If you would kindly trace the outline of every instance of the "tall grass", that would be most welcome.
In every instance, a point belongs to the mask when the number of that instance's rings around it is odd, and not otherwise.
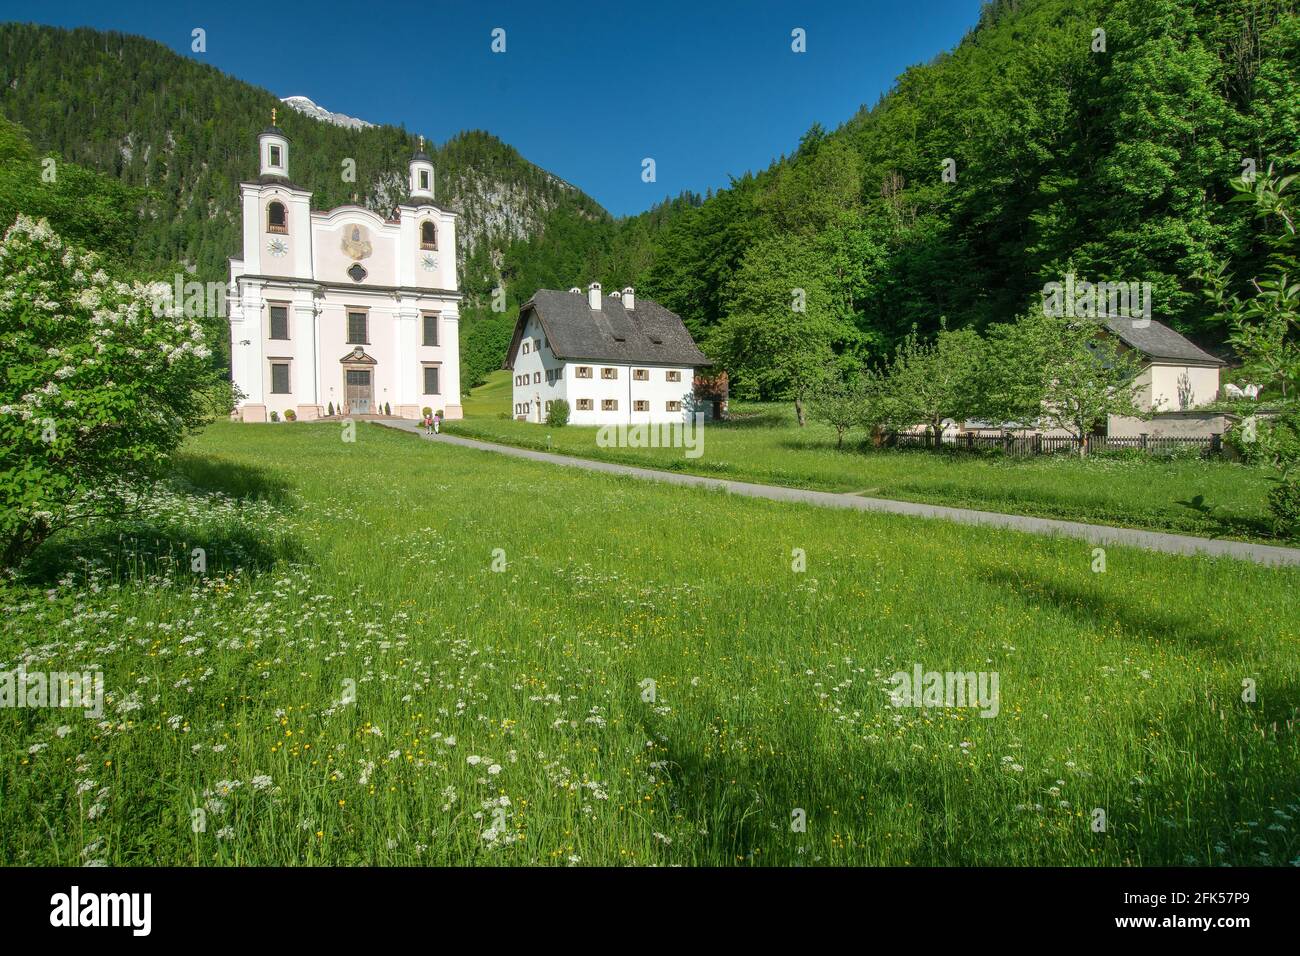
[[[814,422],[798,429],[788,404],[733,404],[734,421],[705,424],[702,456],[688,459],[680,448],[600,447],[597,427],[557,427],[514,421],[504,414],[510,403],[508,372],[477,389],[465,403],[466,419],[448,423],[449,433],[569,455],[717,477],[1011,513],[1219,537],[1272,541],[1275,535],[1266,500],[1271,485],[1265,472],[1228,461],[1139,455],[1097,456],[1081,461],[1070,455],[1015,457],[959,450],[875,449],[861,433],[854,433],[839,450],[832,429]]]
[[[62,709],[0,709],[0,861],[9,864],[906,864],[1282,864],[1299,856],[1296,709],[1300,705],[1299,572],[1112,548],[1100,574],[1090,544],[909,519],[785,505],[516,461],[363,425],[350,445],[333,425],[241,426],[217,423],[193,443],[182,462],[184,490],[158,495],[134,523],[51,544],[21,579],[3,584],[0,670],[102,669],[109,698],[102,722]],[[889,700],[890,674],[920,663],[926,670],[997,671],[1001,712],[985,720],[969,709],[896,709]],[[205,549],[207,574],[191,571],[194,549]],[[1094,809],[1105,810],[1106,832],[1093,832]]]

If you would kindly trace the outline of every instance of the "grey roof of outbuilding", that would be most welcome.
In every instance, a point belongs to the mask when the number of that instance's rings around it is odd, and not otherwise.
[[[539,290],[522,306],[504,366],[512,369],[529,311],[535,312],[542,326],[550,349],[557,358],[568,360],[589,359],[623,364],[638,363],[704,367],[712,362],[698,349],[679,316],[652,300],[636,296],[634,309],[626,310],[621,299],[605,295],[600,310],[590,309],[586,292],[575,293],[552,290]]]
[[[1104,321],[1107,327],[1126,344],[1152,359],[1204,365],[1226,365],[1224,361],[1199,348],[1175,330],[1156,320],[1106,317]]]

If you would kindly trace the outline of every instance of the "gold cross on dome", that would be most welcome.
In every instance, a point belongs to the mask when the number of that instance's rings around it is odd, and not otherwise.
[[[424,138],[422,134],[418,137],[419,141],[419,149],[423,152],[424,142]]]
[[[272,114],[272,126],[276,125],[277,108],[273,107],[271,112]]]

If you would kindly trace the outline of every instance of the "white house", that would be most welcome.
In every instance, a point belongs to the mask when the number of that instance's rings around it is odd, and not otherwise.
[[[514,418],[534,422],[544,421],[553,401],[563,399],[570,405],[570,423],[583,425],[682,423],[697,410],[692,393],[695,369],[710,365],[677,315],[651,300],[637,298],[632,287],[603,297],[600,283],[592,283],[585,294],[576,287],[567,292],[541,289],[521,307],[505,365],[513,374]]]
[[[326,211],[311,209],[311,192],[293,185],[289,178],[290,142],[274,124],[259,135],[259,177],[240,184],[243,222],[243,256],[230,261],[231,291],[229,302],[232,379],[245,396],[236,412],[243,421],[265,421],[270,413],[291,410],[304,421],[323,416],[332,404],[336,414],[383,414],[387,407],[395,417],[418,418],[424,406],[442,411],[446,418],[461,418],[458,333],[459,301],[455,251],[456,215],[434,203],[434,167],[421,147],[409,163],[409,196],[387,219],[359,205],[345,205]]]
[[[1197,406],[1213,402],[1219,397],[1221,372],[1226,363],[1201,349],[1172,328],[1155,319],[1103,318],[1107,330],[1118,339],[1120,351],[1137,353],[1140,369],[1134,380],[1136,402],[1141,409],[1153,415],[1149,421],[1112,415],[1106,425],[1110,435],[1133,435],[1137,434],[1203,436],[1224,430],[1221,415],[1191,411]]]

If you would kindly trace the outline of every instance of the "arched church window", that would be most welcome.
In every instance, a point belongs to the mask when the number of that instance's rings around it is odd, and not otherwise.
[[[436,249],[436,229],[432,221],[425,221],[421,227],[421,249]]]
[[[277,201],[272,201],[267,208],[268,232],[287,233],[287,216],[285,206],[281,203]]]

